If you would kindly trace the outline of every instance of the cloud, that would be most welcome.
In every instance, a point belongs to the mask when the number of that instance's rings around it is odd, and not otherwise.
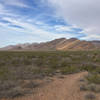
[[[6,12],[4,5],[0,3],[0,14],[4,14],[2,13]]]
[[[58,31],[72,31],[71,27],[61,25],[57,25],[56,27],[55,25],[55,29]]]
[[[30,7],[28,5],[24,3],[24,0],[0,0],[4,3],[3,4],[12,6],[25,7]]]
[[[29,42],[43,42],[55,39],[56,38],[67,37],[65,38],[78,37],[76,38],[84,36],[80,34],[84,34],[83,33],[88,30],[80,30],[79,26],[73,22],[72,24],[68,24],[66,17],[67,19],[67,17],[63,15],[63,12],[59,13],[58,11],[62,11],[62,9],[60,7],[58,10],[58,6],[56,3],[56,6],[54,7],[54,3],[52,1],[52,7],[50,3],[48,6],[46,2],[43,2],[46,0],[36,0],[38,1],[30,0],[0,0],[0,38],[0,46],[10,44],[18,43],[24,43],[28,41]],[[55,12],[54,14],[55,10],[51,8],[56,8],[55,7],[57,7],[56,14]],[[5,36],[6,36],[5,39],[1,38]],[[35,8],[37,9],[32,9]],[[85,36],[88,34],[84,35]],[[63,1],[65,0],[61,0]],[[66,23],[65,21],[66,19]],[[87,36],[86,38],[88,38]],[[39,2],[40,1],[42,2]]]
[[[3,17],[8,16],[17,18],[15,17],[19,17],[20,16],[14,13],[16,12],[11,12],[11,10],[6,8],[8,7],[0,2],[0,19]]]
[[[0,5],[0,10],[1,12],[4,8],[4,7],[1,3]]]
[[[48,4],[54,8],[56,9],[56,13],[59,14],[57,15],[63,17],[65,21],[71,23],[69,24],[74,24],[83,29],[83,33],[80,34],[85,34],[86,36],[86,38],[84,36],[84,39],[91,39],[91,36],[92,38],[93,34],[95,34],[94,37],[95,38],[97,38],[97,36],[100,40],[100,26],[99,28],[100,24],[100,0],[58,0],[60,1],[56,0],[48,0],[48,1]],[[44,0],[46,1],[47,1],[47,0]]]
[[[8,25],[11,27],[22,29],[25,29],[21,26],[15,25]]]
[[[49,22],[47,18],[44,20],[43,21],[35,19],[35,18],[28,17],[28,15],[17,14],[16,13],[9,10],[9,8],[7,11],[5,4],[7,4],[8,4],[8,1],[8,0],[7,1],[7,2],[4,4],[1,3],[3,9],[2,10],[2,14],[1,18],[2,20],[0,22],[0,27],[1,25],[3,29],[7,30],[6,33],[8,36],[12,33],[17,32],[19,34],[20,32],[20,34],[24,33],[30,35],[28,36],[32,35],[34,37],[40,38],[36,40],[42,41],[46,41],[51,40],[56,38],[65,37],[69,38],[73,36],[70,34],[64,34],[66,33],[59,34],[56,32],[57,26],[55,30],[55,25],[59,24],[59,22],[55,22],[55,19],[52,18],[54,18],[53,16],[49,16],[51,14],[47,14],[46,16],[48,15],[49,17],[49,21],[50,20]],[[51,20],[54,25],[52,26],[50,23]],[[61,27],[63,27],[62,31],[64,31],[63,28],[64,30],[64,26]],[[41,15],[40,13],[39,16],[41,19]],[[45,23],[45,21],[46,19],[47,20],[46,22],[48,23]],[[43,14],[42,14],[43,17],[45,15]],[[11,2],[11,0],[9,2],[10,4]],[[12,3],[15,1],[17,0],[14,0]],[[3,34],[5,32],[4,30]],[[60,26],[59,28],[61,28]],[[18,0],[17,1],[18,3]],[[10,16],[7,16],[8,15]]]
[[[79,29],[79,28],[73,25],[56,25],[54,26],[56,31],[61,32],[70,32],[74,31],[74,33],[76,29],[77,30],[82,31],[80,30]]]
[[[21,20],[17,20],[6,17],[5,17],[2,19],[8,21],[14,25],[21,27],[22,27],[26,30],[24,30],[23,29],[19,31],[22,32],[22,31],[26,33],[27,31],[27,34],[33,34],[35,36],[41,37],[41,38],[46,40],[50,39],[48,40],[55,38],[56,37],[60,37],[60,35],[56,34],[46,31],[45,30],[38,27],[34,25]]]
[[[10,38],[9,38],[6,40],[4,41],[14,41],[15,44],[16,42],[15,42],[17,37],[19,39],[22,34],[23,34],[23,37],[21,38],[25,38],[21,41],[23,42],[20,41],[22,39],[18,40],[17,43],[18,43],[19,40],[19,42],[24,43],[28,41],[28,42],[43,42],[55,39],[55,38],[59,38],[63,37],[70,38],[74,36],[76,36],[76,34],[73,35],[69,33],[64,34],[66,33],[58,34],[57,32],[44,30],[46,29],[50,26],[45,26],[46,25],[41,22],[41,23],[43,27],[43,24],[45,28],[41,28],[34,24],[32,24],[28,22],[26,21],[28,20],[9,18],[10,17],[5,17],[2,19],[11,23],[9,24],[1,24],[3,28],[1,29],[3,30],[2,33],[7,34],[9,36],[11,33],[13,37],[14,34],[18,34],[14,36],[16,37],[12,39]],[[16,26],[18,27],[11,27],[11,25]],[[19,28],[22,27],[24,28]],[[9,43],[12,44],[14,43]],[[26,36],[27,34],[27,38]],[[19,38],[18,37],[19,35]],[[30,38],[30,41],[29,40]]]

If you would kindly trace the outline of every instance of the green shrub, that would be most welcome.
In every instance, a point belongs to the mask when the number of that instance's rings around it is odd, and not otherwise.
[[[89,74],[86,78],[90,84],[91,83],[100,84],[100,74],[96,73],[94,74]]]
[[[76,67],[72,66],[68,67],[65,67],[61,69],[61,73],[64,74],[71,74],[79,71],[80,70]]]
[[[10,77],[10,71],[6,68],[1,68],[0,71],[0,79],[3,80],[7,80],[8,78],[8,74]]]

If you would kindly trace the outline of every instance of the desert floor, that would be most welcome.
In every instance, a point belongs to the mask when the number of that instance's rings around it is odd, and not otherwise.
[[[80,91],[79,84],[81,83],[79,82],[80,78],[82,78],[85,74],[86,76],[87,72],[82,72],[80,73],[72,74],[68,75],[64,75],[63,77],[58,75],[50,78],[52,79],[50,80],[53,80],[49,82],[44,85],[43,86],[36,89],[34,94],[33,94],[29,96],[18,98],[12,100],[84,100],[84,97],[85,93]]]

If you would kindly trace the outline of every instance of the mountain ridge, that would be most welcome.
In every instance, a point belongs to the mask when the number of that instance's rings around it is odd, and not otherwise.
[[[15,51],[19,50],[18,51],[22,50],[26,50],[27,52],[27,50],[36,51],[41,51],[56,50],[62,50],[60,51],[67,50],[87,50],[100,49],[100,41],[90,41],[80,40],[76,38],[72,38],[68,39],[64,38],[58,38],[60,39],[56,39],[51,41],[38,43],[30,43],[32,44],[28,43],[22,44],[12,45],[1,48],[0,49],[1,50],[17,50]]]

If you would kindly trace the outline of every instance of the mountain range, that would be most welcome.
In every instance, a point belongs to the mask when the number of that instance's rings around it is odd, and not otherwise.
[[[63,50],[61,51],[66,50],[64,51],[69,50],[89,50],[100,49],[100,41],[89,41],[81,40],[74,38],[67,39],[65,38],[58,38],[60,39],[56,39],[51,41],[39,43],[33,43],[29,44],[31,43],[22,44],[12,45],[1,48],[0,49],[1,50],[7,50],[18,51],[16,50],[20,51],[22,50],[23,52],[23,50],[27,51],[31,51],[29,50],[34,51],[42,51],[57,50]]]

